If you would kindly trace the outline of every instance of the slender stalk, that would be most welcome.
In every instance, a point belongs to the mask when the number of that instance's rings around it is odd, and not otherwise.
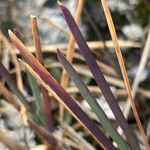
[[[7,70],[3,65],[1,61],[0,62],[0,74],[2,77],[3,78],[4,78],[7,83],[9,87],[13,92],[14,94],[15,92],[15,94],[24,105],[26,109],[27,107],[27,111],[28,109],[30,113],[32,112],[31,108],[30,108],[26,99],[21,92],[17,87],[12,77]]]
[[[70,36],[70,33],[69,33],[55,24],[50,20],[46,18],[40,17],[39,19],[43,21],[48,23],[48,24],[56,29],[61,31],[63,33],[68,36]]]
[[[137,72],[132,85],[132,94],[133,98],[134,98],[138,90],[138,88],[140,81],[140,77],[143,72],[146,65],[146,63],[148,59],[150,51],[150,28],[149,30],[146,43],[144,48],[143,51],[140,61],[137,71]],[[131,108],[130,99],[128,98],[126,103],[125,106],[124,113],[127,118],[129,115],[130,110]]]
[[[4,96],[8,103],[13,104],[11,105],[15,106],[15,107],[19,112],[20,110],[21,107],[19,106],[21,106],[19,102],[15,100],[15,99],[11,92],[10,93],[10,89],[9,91],[0,81],[0,84],[1,94]]]
[[[31,15],[30,18],[31,18],[32,30],[32,31],[34,42],[35,47],[36,51],[36,56],[38,61],[43,64],[43,60],[41,46],[40,41],[38,28],[37,23],[36,16]],[[45,117],[46,115],[49,130],[52,130],[53,127],[51,110],[51,103],[50,99],[48,95],[48,93],[44,87],[42,85],[41,87],[42,94],[43,96],[44,103]],[[43,111],[42,109],[41,111]]]
[[[28,122],[30,126],[39,137],[45,142],[46,142],[46,143],[49,147],[57,150],[61,150],[62,148],[62,144],[58,141],[56,139],[53,135],[44,128],[40,126],[37,124],[36,123],[29,115],[28,117]],[[22,108],[21,103],[18,102],[14,97],[10,91],[0,83],[0,87],[2,94],[5,98],[7,102],[11,104],[19,111],[21,111]]]
[[[128,94],[131,104],[133,111],[137,124],[137,125],[144,140],[145,146],[146,144],[147,149],[150,149],[149,143],[144,130],[138,114],[138,112],[136,108],[136,107],[131,91],[131,89],[128,77],[125,66],[123,58],[120,47],[118,43],[117,35],[116,33],[114,24],[112,19],[111,14],[109,10],[108,6],[106,2],[106,0],[101,0],[103,8],[106,18],[109,29],[111,36],[111,37],[113,41],[116,53],[120,67],[124,81],[126,89],[128,93]]]
[[[66,134],[65,135],[69,136],[72,140],[77,142],[77,144],[80,140],[80,146],[82,149],[91,150],[96,150],[92,144],[93,143],[90,143],[82,137],[83,136],[79,134],[81,133],[79,133],[72,128],[72,127],[68,125],[64,122],[63,124],[62,122],[61,128],[65,131],[62,131]]]
[[[9,135],[8,133],[7,135],[7,132],[0,130],[0,141],[8,147],[9,149],[14,150],[27,150],[27,149],[24,145],[20,144],[18,140],[14,139],[14,137]]]
[[[113,49],[114,47],[112,40],[109,41],[104,41],[106,42],[98,41],[88,41],[87,43],[89,47],[92,51],[96,51],[98,48],[99,50],[104,48],[104,43],[108,48]],[[56,44],[44,45],[40,46],[42,47],[42,52],[47,53],[47,52],[51,52],[55,53],[56,52],[56,48],[59,44],[59,48],[62,50],[66,50],[68,45],[67,43],[58,43]],[[127,48],[125,49],[134,48],[141,48],[141,44],[137,42],[129,41],[120,40],[118,41],[121,48]],[[35,53],[35,47],[33,46],[27,46],[28,50],[32,53]],[[14,49],[14,53],[17,55],[19,55],[20,54],[18,50]],[[79,49],[76,43],[75,45],[75,49]]]
[[[66,57],[69,62],[72,63],[74,51],[75,49],[75,41],[73,36],[72,34],[69,40],[69,44],[67,50]],[[78,0],[77,8],[75,16],[75,20],[78,25],[80,23],[80,19],[81,15],[84,2],[84,0]],[[67,72],[66,73],[65,69],[63,69],[61,79],[61,86],[66,89],[68,85],[69,81],[69,78]],[[60,116],[60,121],[63,122],[64,114],[64,108],[61,104],[60,106],[60,110],[59,108]]]
[[[20,91],[23,92],[23,88],[24,90],[23,85],[23,81],[22,80],[20,67],[18,63],[16,53],[15,53],[11,44],[1,31],[0,32],[1,39],[5,47],[9,52],[11,56],[14,63],[15,69],[16,71],[17,85]]]
[[[43,62],[42,53],[40,39],[39,37],[39,33],[38,29],[36,16],[31,15],[30,18],[31,19],[32,31],[33,38],[35,47],[35,51],[37,60],[41,63]]]

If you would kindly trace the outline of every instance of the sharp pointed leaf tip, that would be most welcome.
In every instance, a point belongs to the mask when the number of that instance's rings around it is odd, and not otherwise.
[[[57,0],[58,5],[60,6],[64,5],[59,1]]]
[[[24,61],[22,59],[18,58],[18,61],[20,62]]]
[[[9,35],[12,41],[12,42],[16,42],[16,41],[23,44],[22,41],[20,41],[16,34],[12,31],[9,29],[8,32]]]
[[[59,49],[57,47],[57,56],[60,61],[60,59],[59,58],[63,56],[64,57],[65,57]]]
[[[57,56],[59,56],[61,52],[60,51],[57,47]]]
[[[57,47],[57,53],[61,52],[60,51]]]
[[[10,39],[13,35],[13,33],[9,28],[8,33],[10,37]]]
[[[36,18],[36,16],[34,15],[30,15],[30,18]]]
[[[17,37],[9,28],[8,33],[9,35],[13,43],[14,40],[15,42],[15,40]]]
[[[67,11],[67,9],[64,4],[63,6],[63,3],[62,3],[58,1],[57,0],[59,7],[60,5],[60,7],[62,11],[63,13],[63,11]]]
[[[62,59],[65,57],[58,48],[57,50],[57,56],[58,60],[62,63]]]

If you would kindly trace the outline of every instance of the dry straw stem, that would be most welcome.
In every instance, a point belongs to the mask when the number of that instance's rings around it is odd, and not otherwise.
[[[59,142],[57,141],[56,140],[50,133],[40,126],[38,126],[29,116],[28,118],[28,122],[31,127],[35,132],[42,140],[46,142],[49,147],[59,147],[59,150],[63,147],[60,148],[59,146]],[[11,104],[19,111],[21,111],[22,108],[22,104],[16,100],[10,91],[5,87],[4,86],[1,82],[0,85],[0,87],[2,94],[5,98],[7,102]],[[18,149],[20,150],[22,148]]]
[[[72,140],[67,137],[61,138],[59,134],[58,136],[56,135],[55,137],[66,145],[70,148],[71,147],[74,149],[78,150],[82,149],[80,148],[81,146],[77,143],[76,143]],[[69,148],[69,150],[70,150],[70,149]]]
[[[87,86],[90,92],[92,93],[99,94],[97,95],[101,94],[101,93],[100,89],[96,86]],[[74,87],[69,87],[66,89],[68,93],[80,93],[79,89],[77,87],[73,86]]]
[[[19,143],[20,142],[15,139],[13,138],[15,137],[10,136],[6,131],[0,130],[0,141],[8,147],[9,149],[14,150],[27,150],[27,148],[23,145]]]
[[[127,91],[124,89],[118,89],[114,92],[112,93],[116,96],[114,97],[124,97],[128,95]],[[101,93],[100,89],[96,86],[87,86],[91,93],[93,93],[97,95],[100,95]],[[138,89],[137,88],[137,92],[140,94],[144,94],[142,95],[146,97],[146,98],[150,98],[150,92],[148,90]],[[69,87],[66,89],[68,93],[79,93],[79,92],[78,88],[73,86],[74,87]]]
[[[14,101],[13,105],[17,106],[17,108],[20,112],[21,114],[21,118],[23,122],[24,125],[27,126],[28,126],[28,115],[27,110],[21,102],[16,102],[14,99],[13,103]],[[14,98],[12,98],[12,94],[10,94],[10,92],[6,89],[8,88],[4,88],[6,87],[0,82],[0,86],[1,92],[8,101],[9,103],[13,102],[9,100]]]
[[[66,124],[67,123],[62,123],[62,125],[61,126],[64,131],[63,130],[64,134],[68,135],[71,139],[76,141],[76,143],[80,143],[80,144],[83,150],[84,149],[91,150],[95,150],[95,148],[89,143],[79,134],[71,127]]]
[[[106,75],[105,74],[106,81],[111,85],[121,88],[122,89],[117,90],[114,94],[116,95],[114,96],[127,96],[127,92],[124,88],[124,82],[121,80],[115,77],[110,76]],[[73,65],[73,66],[77,71],[79,74],[84,75],[88,77],[93,78],[93,77],[89,70],[85,69],[85,72],[83,71],[82,66],[78,65]],[[149,90],[141,89],[143,88],[139,88],[138,87],[137,92],[147,98],[150,98],[150,92]],[[58,62],[49,62],[51,63],[46,63],[44,66],[47,68],[51,68],[62,67],[60,63]],[[94,87],[89,87],[90,91],[96,94],[100,93],[100,88],[99,90],[96,86]],[[78,92],[77,88],[75,87],[70,87],[68,88],[67,89],[67,90],[69,93]],[[10,73],[13,74],[15,72],[13,68],[11,71],[10,69]],[[21,71],[24,71],[24,67],[21,66]],[[105,73],[105,69],[103,72]],[[106,73],[108,73],[107,71]],[[110,74],[111,76],[111,73]]]
[[[54,137],[51,133],[51,132],[48,131],[44,128],[35,123],[30,117],[29,119],[29,123],[31,127],[34,131],[42,140],[43,141],[44,141],[49,148],[47,149],[60,150],[64,149],[64,148],[63,144]]]
[[[22,120],[25,126],[28,126],[28,116],[26,108],[23,106],[24,105],[20,103],[22,102],[18,102],[15,100],[14,99],[10,91],[0,82],[0,86],[1,92],[8,102],[15,106],[20,112],[21,114]]]
[[[63,51],[61,52],[65,53],[64,49],[68,48],[67,47],[67,44],[53,44],[53,45],[44,46],[43,44],[42,48],[42,52],[49,52],[56,53],[56,47],[59,45],[59,46]],[[118,76],[118,75],[114,68],[111,67],[106,64],[103,63],[99,61],[97,61],[98,64],[101,68],[103,72],[114,76]],[[127,48],[136,47],[140,47],[139,43],[137,43],[130,41],[119,41],[119,45],[122,47]],[[96,49],[103,48],[104,46],[104,42],[99,41],[97,42],[88,42],[89,47],[95,50]],[[81,55],[76,52],[74,54],[74,58],[79,59],[83,61],[85,61]],[[105,42],[107,47],[112,48],[113,48],[113,44],[112,41],[107,41]],[[26,47],[28,48],[28,49],[31,53],[35,53],[35,47],[31,46]],[[14,49],[16,50],[14,50],[17,55],[20,54],[18,50]],[[76,49],[78,48],[76,44]]]
[[[36,56],[39,62],[42,63],[43,62],[42,57],[41,46],[40,42],[38,29],[37,24],[36,16],[31,15],[30,18],[31,18],[32,32],[33,37],[34,41],[35,49]]]
[[[103,71],[108,74],[115,76],[119,76],[118,75],[115,69],[108,65],[99,61],[97,61],[98,65],[101,67],[102,71]],[[53,46],[52,47],[50,46],[51,47],[46,47],[46,50],[44,45],[43,47],[42,45],[42,52],[47,52],[56,53],[56,51]],[[74,58],[84,61],[85,61],[81,55],[76,52],[74,54]],[[32,53],[36,52],[35,51],[35,48],[31,47],[28,47],[29,51]],[[18,51],[15,50],[16,53],[19,54]],[[66,53],[64,52],[66,51],[62,50],[63,53]],[[58,46],[56,45],[55,44],[56,47],[55,48]],[[53,49],[51,48],[53,47]]]
[[[43,60],[41,47],[39,33],[38,29],[36,16],[31,15],[30,17],[31,19],[32,31],[34,42],[35,47],[36,55],[37,60],[42,64],[43,64]],[[53,127],[51,126],[53,126],[52,123],[51,106],[51,102],[49,98],[48,93],[44,87],[42,86],[41,85],[41,89],[43,96],[44,104],[45,114],[46,116],[49,129],[52,130]]]
[[[150,149],[149,143],[143,128],[138,114],[134,100],[132,96],[130,85],[128,77],[125,66],[123,58],[120,47],[118,43],[117,35],[115,30],[115,26],[114,26],[113,22],[108,6],[106,2],[106,0],[101,0],[103,9],[105,14],[109,29],[114,45],[116,53],[120,67],[123,77],[126,89],[127,89],[128,95],[130,100],[134,115],[135,115],[135,117],[137,124],[138,127],[144,140],[145,146],[146,144],[147,149]]]
[[[115,77],[110,76],[108,75],[104,75],[106,79],[106,80],[110,85],[115,86],[121,88],[118,92],[117,90],[115,95],[118,96],[125,96],[127,95],[127,91],[124,88],[124,82],[122,80]],[[87,66],[84,66],[84,64],[82,68],[82,65],[73,65],[73,66],[79,74],[84,75],[88,77],[93,78],[93,77],[91,73],[87,68]],[[138,87],[137,92],[147,98],[150,98],[150,94],[149,90],[141,89],[143,88],[139,88]],[[60,63],[58,62],[53,62],[49,63],[47,65],[47,62],[44,66],[47,68],[51,68],[62,67]],[[92,88],[91,86],[90,90],[95,93],[100,92],[100,89],[99,91],[97,87],[96,87],[92,89]],[[76,87],[71,87],[66,89],[70,91],[67,92],[71,93],[74,91],[72,90]],[[21,71],[22,71],[25,69],[21,67]],[[11,73],[13,73],[13,70],[11,70]],[[76,90],[73,92],[77,92]],[[83,68],[84,67],[84,70]]]
[[[25,62],[21,60],[20,59],[21,62],[30,73],[36,78],[45,89],[47,89],[48,92],[62,105],[64,105],[62,106],[66,108],[64,109],[67,109],[74,118],[86,129],[87,129],[85,125],[78,119],[79,118],[75,116],[75,115],[69,108],[57,95],[50,87],[46,84],[34,70]],[[96,141],[105,149],[105,148],[96,138],[92,133],[88,130]]]
[[[1,93],[5,98],[8,102],[15,106],[15,109],[16,107],[18,111],[19,110],[20,112],[21,108],[20,110],[21,106],[20,108],[20,103],[16,101],[9,90],[0,82],[0,85]]]
[[[137,71],[137,72],[132,85],[132,94],[133,98],[135,97],[138,90],[138,88],[140,81],[141,74],[142,74],[146,65],[146,63],[149,57],[150,51],[150,28],[149,30],[146,42],[141,58]],[[130,99],[128,98],[125,106],[124,113],[127,118],[128,118],[129,113],[131,108],[130,101]]]
[[[96,61],[103,73],[104,73],[117,77],[119,76],[115,69],[112,67],[106,64],[101,62],[98,60]],[[50,62],[46,61],[45,61],[45,66],[50,66],[51,67],[55,65],[57,66],[57,64],[59,64],[57,61],[53,62],[48,61]],[[84,58],[78,53],[75,52],[74,54],[74,58],[81,60],[85,62]],[[64,51],[61,52],[64,54]]]
[[[147,90],[139,88],[138,87],[137,91],[144,96],[150,99],[150,90]]]
[[[106,79],[107,82],[111,85],[118,86],[116,87],[124,88],[124,84],[122,80],[112,76],[108,75],[104,75]],[[93,78],[92,74],[91,73],[88,69],[87,66],[83,65],[73,65],[73,66],[79,74],[84,75],[88,77]],[[44,67],[47,68],[57,68],[55,67],[59,68],[62,68],[61,64],[58,62],[53,62],[55,63],[45,64]],[[145,92],[145,96],[149,97],[150,96],[148,92],[148,91],[142,89],[138,89],[138,90],[140,93]],[[24,71],[24,69],[25,68],[21,67],[21,71]],[[12,73],[15,71],[11,70],[11,74]]]
[[[48,146],[47,146],[43,144],[39,144],[41,145],[38,145],[35,147],[30,150],[48,150]]]
[[[75,49],[75,41],[73,36],[71,33],[71,36],[69,40],[69,44],[67,50],[66,57],[69,62],[72,63],[74,51]],[[78,0],[77,8],[75,16],[75,20],[78,25],[80,23],[80,19],[83,7],[84,1],[85,0]],[[69,79],[69,77],[65,69],[63,68],[61,79],[61,86],[66,89],[68,85]],[[59,108],[60,117],[60,121],[63,122],[64,116],[64,108],[61,104]],[[58,3],[59,5],[59,2]]]
[[[117,78],[117,77],[110,76],[108,75],[104,75],[106,79],[107,82],[111,85],[116,86],[120,88],[121,88],[121,91],[122,89],[124,94],[120,94],[123,95],[127,95],[127,91],[124,88],[124,82],[120,79]],[[87,66],[83,65],[84,66],[80,65],[76,65],[74,64],[73,66],[78,73],[82,75],[86,75],[85,76],[93,78],[92,74],[91,73],[88,69]],[[149,90],[141,89],[143,88],[138,88],[137,91],[145,97],[150,98],[150,94]],[[43,65],[47,68],[56,67],[62,67],[59,62],[53,62],[51,63]],[[112,70],[112,72],[109,72],[109,73],[111,75],[112,75],[111,73],[113,73],[113,68],[109,68]],[[103,70],[104,74],[105,72],[106,71],[102,69],[104,69],[106,68],[103,68],[99,67]],[[116,76],[116,74],[112,74],[114,75]],[[120,93],[118,92],[117,92],[118,94]],[[100,63],[99,61],[98,64]],[[106,72],[106,73],[108,73],[108,72]],[[106,70],[107,71],[109,70]]]
[[[87,66],[83,65],[73,65],[73,66],[79,74],[84,75],[88,77],[89,77],[93,78],[92,73],[89,71]],[[105,77],[108,83],[114,85],[118,87],[124,88],[124,86],[123,81],[115,77],[109,76],[110,75],[105,75]],[[48,65],[45,65],[46,68],[52,67],[56,68],[54,67],[63,67],[59,64],[61,63],[59,63],[55,62],[57,63],[52,63]]]
[[[46,18],[40,17],[39,19],[47,23],[56,29],[59,30],[65,34],[65,35],[70,36],[70,33],[61,28],[55,24],[50,20]]]
[[[103,72],[114,76],[118,76],[118,75],[115,69],[106,64],[103,63],[99,61],[97,61],[98,64],[101,68]],[[64,50],[61,52],[65,53],[64,49],[66,49],[67,44],[57,44],[59,45],[53,44],[55,45],[45,46],[43,44],[42,48],[42,52],[49,52],[56,53],[56,50],[55,50],[58,45],[60,46],[58,47],[60,47]],[[90,47],[95,49],[96,48],[100,48],[98,47],[103,45],[103,42],[99,41],[101,42],[88,42]],[[76,52],[74,54],[74,58],[79,59],[83,61],[85,61],[81,55]],[[35,53],[35,48],[33,47],[27,47],[31,53]],[[128,44],[128,42],[126,43],[127,45],[125,46],[129,47],[133,47],[134,45],[134,43],[131,43],[130,40]],[[112,41],[107,41],[106,44],[112,47],[113,46],[112,43],[113,45]],[[120,43],[123,47],[126,45],[122,44],[125,42],[124,41],[120,41]],[[18,50],[14,49],[16,50],[14,50],[16,54],[20,54]],[[78,48],[77,45],[76,48]]]
[[[87,43],[91,50],[103,49],[105,44],[108,48],[114,48],[113,41],[109,40],[110,41],[104,41],[106,42],[100,41],[91,41],[87,42]],[[42,52],[56,52],[56,46],[57,48],[59,44],[59,47],[62,50],[66,50],[68,45],[67,43],[58,43],[58,44],[44,45],[40,46],[42,47]],[[140,44],[137,42],[129,41],[119,40],[118,42],[121,48],[141,48],[141,44]],[[35,53],[35,47],[33,46],[27,46],[28,50],[32,53]],[[14,49],[15,54],[17,54],[17,55],[21,53],[16,49]],[[79,49],[76,43],[75,45],[75,49]]]
[[[78,145],[80,144],[74,141],[76,140],[72,140],[69,136],[67,137],[63,137],[63,139],[60,135],[62,132],[62,128],[58,133],[54,134],[55,138],[62,142],[69,147],[68,150],[70,150],[70,146],[72,149],[80,150],[84,150],[83,149],[82,145]],[[89,150],[88,148],[87,150]]]
[[[111,85],[116,86],[120,88],[124,88],[124,84],[122,80],[115,77],[110,76],[108,75],[104,75],[107,82]],[[78,73],[85,76],[92,78],[93,78],[92,74],[89,70],[87,66],[83,65],[73,65],[73,66]],[[46,68],[52,67],[56,68],[54,67],[63,67],[59,64],[61,63],[55,62],[57,63],[52,63],[48,65],[45,65]]]
[[[63,127],[64,122],[61,126],[60,130],[57,132],[53,134],[55,138],[61,141],[66,145],[70,147],[74,148],[78,150],[85,150],[83,149],[91,150],[95,150],[95,148],[89,143],[78,133],[71,127],[69,125],[65,124],[65,126],[67,126],[67,128]],[[66,135],[68,136],[62,138],[60,135],[62,132]],[[80,145],[79,143],[80,141]],[[80,126],[81,128],[81,125]]]
[[[9,52],[12,58],[15,68],[17,81],[17,85],[20,91],[23,92],[23,84],[21,74],[20,67],[18,63],[16,53],[15,54],[14,49],[11,44],[1,31],[0,32],[1,39],[5,47]]]

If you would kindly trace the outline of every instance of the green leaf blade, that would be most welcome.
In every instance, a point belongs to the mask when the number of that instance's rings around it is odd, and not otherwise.
[[[57,48],[57,55],[59,60],[68,73],[71,78],[75,84],[78,88],[82,95],[88,103],[97,116],[100,122],[108,133],[109,133],[113,140],[117,143],[119,148],[122,149],[129,149],[128,145],[127,144],[118,133],[110,121],[107,117],[102,109],[99,105],[97,101],[88,89],[78,74],[72,66],[63,55]]]
[[[30,72],[27,71],[28,78],[30,83],[31,88],[35,99],[36,107],[37,111],[36,112],[38,117],[40,121],[44,126],[46,128],[48,128],[47,121],[45,117],[44,108],[43,102],[40,94],[41,92],[39,88],[39,84],[38,86],[36,79],[32,76]]]

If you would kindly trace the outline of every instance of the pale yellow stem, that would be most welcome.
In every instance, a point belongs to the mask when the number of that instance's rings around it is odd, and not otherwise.
[[[14,49],[10,42],[8,40],[0,30],[0,34],[2,42],[7,50],[8,50],[10,55],[11,55],[15,68],[16,71],[17,85],[20,91],[23,92],[24,87],[23,89],[23,83],[21,75],[20,67],[17,59],[16,52],[15,54]]]
[[[72,63],[74,51],[75,49],[75,41],[73,36],[72,33],[69,41],[69,44],[67,50],[66,57],[69,62]],[[75,20],[78,25],[80,23],[80,19],[83,7],[84,1],[85,0],[78,0],[77,11],[76,9]],[[69,77],[66,71],[65,70],[64,68],[62,72],[61,82],[61,86],[66,89],[68,85],[69,81]],[[60,118],[60,122],[63,122],[64,116],[64,107],[61,105],[60,104],[59,110]]]
[[[127,92],[130,100],[133,111],[137,124],[137,125],[144,140],[145,146],[146,144],[147,149],[150,149],[149,143],[144,130],[138,114],[134,100],[132,96],[131,89],[128,77],[125,66],[123,58],[120,47],[118,43],[118,40],[114,24],[109,10],[108,6],[106,2],[106,0],[101,0],[103,9],[106,17],[107,22],[111,36],[111,37],[113,41],[117,57],[120,67],[124,81]]]

